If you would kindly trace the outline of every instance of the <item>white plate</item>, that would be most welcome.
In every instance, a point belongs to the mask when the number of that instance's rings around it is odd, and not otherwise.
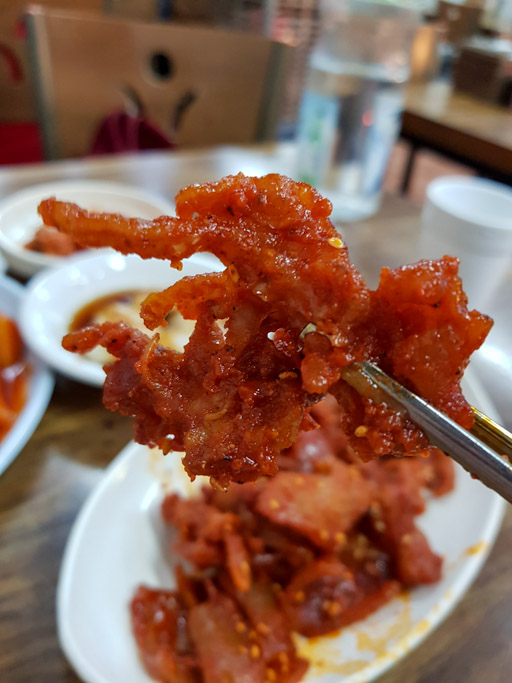
[[[64,201],[72,201],[87,209],[108,212],[116,212],[147,219],[152,219],[164,214],[168,215],[174,213],[173,203],[142,189],[115,182],[79,180],[55,182],[43,184],[24,189],[4,199],[0,204],[0,248],[4,254],[13,272],[23,276],[30,276],[44,268],[58,265],[69,257],[50,256],[25,249],[25,245],[30,241],[42,223],[36,208],[41,200],[53,196]]]
[[[160,504],[165,491],[176,490],[186,495],[194,489],[182,471],[179,456],[171,454],[164,458],[160,453],[131,443],[116,458],[107,469],[102,480],[87,500],[72,529],[63,558],[57,593],[57,621],[61,646],[77,673],[88,683],[146,683],[150,681],[141,666],[130,628],[129,603],[139,583],[166,588],[173,587],[173,577],[166,560],[166,531],[160,517]],[[313,662],[323,660],[323,666],[313,666],[304,681],[322,683],[361,683],[373,680],[419,644],[447,615],[460,599],[478,573],[498,532],[505,507],[503,500],[457,467],[455,491],[447,496],[432,500],[420,522],[434,549],[445,556],[444,577],[437,585],[412,590],[409,599],[399,598],[365,620],[343,630],[338,637],[319,639],[313,644],[303,641],[303,651]],[[465,388],[468,399],[490,415],[496,414],[474,377],[467,376]]]
[[[29,384],[28,400],[13,426],[0,443],[0,474],[7,468],[24,446],[41,420],[51,396],[54,384],[53,377],[43,363],[29,352],[26,357],[32,368]],[[1,276],[0,281],[0,311],[16,321],[18,317],[19,309],[24,293],[24,289],[20,284],[9,278]]]
[[[512,308],[510,304],[512,292],[512,260],[511,258],[509,271],[501,286],[486,308],[486,313],[494,319],[494,325],[481,348],[476,352],[471,364],[503,419],[503,424],[512,431],[512,395],[510,389],[512,385]]]
[[[84,306],[98,298],[122,291],[133,290],[161,291],[183,277],[218,270],[221,263],[211,255],[196,255],[183,262],[183,268],[180,272],[170,267],[168,262],[154,259],[144,260],[135,255],[124,256],[108,249],[71,256],[60,267],[42,272],[29,283],[20,318],[21,331],[30,347],[54,369],[79,381],[95,386],[102,386],[105,378],[105,373],[99,364],[87,358],[64,350],[61,343],[75,314]]]

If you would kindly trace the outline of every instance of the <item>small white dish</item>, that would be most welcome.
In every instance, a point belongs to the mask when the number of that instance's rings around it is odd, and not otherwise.
[[[170,267],[168,262],[154,259],[144,260],[135,255],[124,256],[108,249],[70,256],[57,268],[44,271],[30,281],[20,315],[20,327],[26,342],[34,352],[56,370],[80,382],[99,387],[103,385],[105,374],[100,364],[88,358],[69,352],[62,348],[62,338],[69,330],[69,326],[77,312],[87,304],[99,298],[128,290],[161,291],[183,277],[219,270],[220,262],[211,255],[196,255],[183,262],[183,268],[180,272]]]
[[[512,263],[512,190],[509,186],[482,178],[461,176],[442,176],[432,181],[427,188],[427,194],[422,214],[422,228],[418,245],[418,254],[423,258],[439,258],[447,254],[457,255],[460,261],[459,273],[471,308],[475,307],[481,310],[487,310]]]
[[[130,626],[129,603],[138,585],[142,583],[153,587],[170,588],[174,585],[168,536],[160,515],[160,505],[165,492],[176,491],[189,496],[201,483],[199,477],[192,486],[182,469],[179,455],[171,453],[164,458],[160,453],[132,443],[115,458],[86,502],[74,524],[64,554],[57,591],[57,620],[60,643],[68,659],[85,683],[149,683],[150,679],[142,668]],[[445,557],[443,579],[438,584],[413,590],[408,599],[398,598],[365,620],[342,630],[339,636],[301,642],[301,652],[312,661],[322,660],[323,666],[312,666],[304,683],[368,683],[399,661],[441,623],[460,600],[482,567],[500,527],[506,503],[457,466],[455,491],[445,497],[431,500],[419,523],[435,550]],[[497,418],[495,411],[475,378],[469,374],[465,377],[465,391],[469,400],[488,414]],[[383,642],[387,653],[382,657]]]
[[[40,360],[28,351],[26,357],[31,367],[31,372],[29,383],[28,399],[16,421],[0,443],[0,474],[5,470],[19,453],[30,437],[39,423],[45,411],[51,396],[54,384],[53,376]],[[14,320],[18,319],[19,309],[24,293],[24,288],[17,282],[1,275],[0,280],[0,311]]]
[[[53,196],[64,201],[74,202],[89,210],[118,213],[148,219],[153,219],[161,215],[171,215],[174,211],[173,203],[142,189],[125,184],[103,181],[80,180],[47,183],[27,188],[7,197],[0,202],[0,247],[12,271],[21,276],[29,277],[44,268],[55,266],[69,257],[47,255],[24,248],[42,224],[37,208],[41,200]]]

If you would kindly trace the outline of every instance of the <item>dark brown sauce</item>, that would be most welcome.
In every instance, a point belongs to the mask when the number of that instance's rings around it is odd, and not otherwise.
[[[95,299],[79,309],[73,318],[69,326],[69,331],[72,332],[92,324],[94,324],[96,316],[105,308],[114,304],[119,303],[132,305],[139,296],[147,293],[140,290],[128,290],[119,292]]]

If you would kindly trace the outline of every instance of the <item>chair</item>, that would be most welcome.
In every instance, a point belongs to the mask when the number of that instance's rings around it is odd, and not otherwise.
[[[155,127],[179,146],[194,147],[226,143],[241,144],[276,138],[284,82],[291,48],[257,35],[242,34],[211,28],[161,23],[146,23],[32,6],[28,9],[27,26],[46,156],[50,159],[83,156],[89,152],[95,132],[105,118],[116,111],[136,109],[147,117]]]
[[[32,91],[29,76],[30,71],[24,36],[24,29],[19,13],[0,11],[0,122],[29,122],[35,119],[35,109],[32,96]]]
[[[0,165],[42,161],[42,148],[39,128],[36,122],[36,112],[30,75],[30,70],[22,14],[10,9],[6,11],[0,10]]]

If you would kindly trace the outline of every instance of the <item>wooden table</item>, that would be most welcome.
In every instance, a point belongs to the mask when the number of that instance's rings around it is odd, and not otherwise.
[[[86,497],[101,477],[104,468],[131,437],[130,422],[102,408],[100,391],[58,377],[53,398],[43,419],[29,443],[0,479],[0,682],[5,683],[70,683],[78,681],[60,651],[56,635],[55,612],[55,590],[62,553],[72,523]],[[512,632],[512,577],[509,567],[509,549],[512,543],[512,515],[509,511],[495,547],[474,586],[446,622],[421,646],[382,678],[382,683],[505,683],[511,680],[510,667]],[[235,150],[223,150],[214,155],[195,152],[184,154],[156,154],[112,160],[57,163],[21,169],[0,171],[0,195],[36,182],[68,177],[85,177],[129,181],[168,195],[187,182],[215,177],[219,170],[227,172],[241,168],[240,153]],[[344,236],[358,266],[375,282],[375,271],[382,265],[397,265],[410,257],[418,225],[418,210],[401,198],[386,197],[378,217],[345,227]],[[263,171],[267,162],[275,170],[287,170],[282,158],[263,156],[245,157],[245,168]]]
[[[421,148],[431,149],[473,168],[480,174],[512,185],[512,110],[454,91],[450,83],[442,81],[436,81],[425,85],[412,85],[407,91],[405,107],[402,120],[402,137],[410,142],[411,148],[407,171],[402,182],[402,191],[407,190],[413,166],[416,151]]]

